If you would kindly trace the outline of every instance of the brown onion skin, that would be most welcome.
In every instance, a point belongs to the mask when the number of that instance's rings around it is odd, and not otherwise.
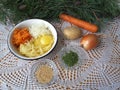
[[[96,48],[98,46],[99,42],[98,36],[95,34],[88,34],[84,36],[83,37],[80,42],[80,45],[86,50],[90,50]]]

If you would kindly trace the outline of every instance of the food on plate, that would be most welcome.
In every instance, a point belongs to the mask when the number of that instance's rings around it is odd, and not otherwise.
[[[69,26],[69,27],[64,28],[63,33],[66,38],[72,40],[80,38],[82,34],[82,31],[77,27],[73,26]]]
[[[44,24],[42,25],[34,25],[34,24],[30,27],[16,28],[13,33],[12,37],[12,41],[13,45],[15,45],[22,56],[23,55],[29,57],[37,57],[37,56],[45,54],[46,52],[50,50],[54,42],[54,38],[52,33]]]
[[[41,66],[36,70],[35,75],[38,82],[42,84],[46,84],[50,82],[52,80],[54,72],[53,74],[53,70],[50,66],[46,65],[43,65]]]
[[[30,34],[35,38],[36,38],[40,35],[47,34],[51,34],[51,32],[48,27],[44,24],[34,24],[30,26],[29,29]]]
[[[21,46],[19,45],[25,43],[31,39],[32,37],[29,32],[28,30],[29,29],[25,27],[23,28],[16,28],[13,32],[12,39],[12,43],[17,47]]]
[[[97,35],[95,34],[88,34],[84,36],[83,36],[80,42],[80,45],[86,50],[90,50],[97,47],[99,43],[99,39]]]
[[[64,15],[63,13],[58,16],[63,20],[67,21],[79,27],[89,31],[92,32],[97,32],[98,30],[98,26],[94,24],[92,24],[83,20],[81,20],[72,16],[65,14]]]
[[[50,51],[50,47],[51,48],[54,41],[54,39],[52,35],[40,35],[40,36],[36,38],[31,40],[32,41],[26,42],[28,43],[21,44],[19,50],[22,55],[29,57],[33,57],[37,56],[42,55],[48,51],[49,49]],[[47,39],[44,38],[45,36],[46,38]]]
[[[75,65],[78,61],[79,56],[78,56],[76,52],[70,51],[67,53],[65,53],[62,57],[62,59],[67,66],[71,67]]]
[[[48,45],[52,42],[53,44],[53,36],[51,35],[46,35],[48,34],[42,36],[40,41],[42,45]]]

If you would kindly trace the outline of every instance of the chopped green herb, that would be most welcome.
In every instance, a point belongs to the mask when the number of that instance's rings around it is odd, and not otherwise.
[[[76,53],[72,51],[68,52],[70,53],[65,53],[65,56],[64,54],[62,58],[65,64],[70,67],[74,66],[78,61],[78,57],[77,53]]]

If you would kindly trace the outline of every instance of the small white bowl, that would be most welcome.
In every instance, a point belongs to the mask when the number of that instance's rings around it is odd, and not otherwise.
[[[38,61],[32,65],[30,73],[30,77],[32,81],[35,85],[37,85],[41,87],[47,87],[51,85],[57,81],[58,77],[58,71],[59,73],[57,66],[56,65],[52,60],[48,59],[42,59]],[[45,84],[43,84],[39,82],[38,81],[35,75],[35,73],[42,65],[46,65],[50,67],[51,69],[52,67],[53,72],[53,76],[51,80],[49,80],[51,81]],[[48,74],[49,74],[49,73],[48,72]],[[43,75],[43,77],[44,77],[44,76]]]
[[[26,20],[21,22],[14,27],[10,32],[8,36],[8,46],[11,52],[16,56],[22,59],[31,60],[37,59],[41,58],[45,56],[51,52],[55,46],[57,42],[57,32],[53,25],[46,21],[41,19],[28,19],[30,20]],[[12,43],[12,37],[11,37],[13,33],[13,32],[16,28],[29,27],[34,24],[38,24],[36,25],[41,24],[43,24],[48,27],[49,30],[51,31],[54,38],[54,42],[50,50],[47,52],[39,56],[35,57],[28,57],[21,55],[14,45]]]

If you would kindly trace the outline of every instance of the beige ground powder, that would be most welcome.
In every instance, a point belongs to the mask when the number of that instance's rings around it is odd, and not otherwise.
[[[35,73],[35,75],[39,83],[45,84],[48,83],[52,80],[53,75],[53,71],[51,67],[47,65],[41,65],[43,66],[39,67]]]

